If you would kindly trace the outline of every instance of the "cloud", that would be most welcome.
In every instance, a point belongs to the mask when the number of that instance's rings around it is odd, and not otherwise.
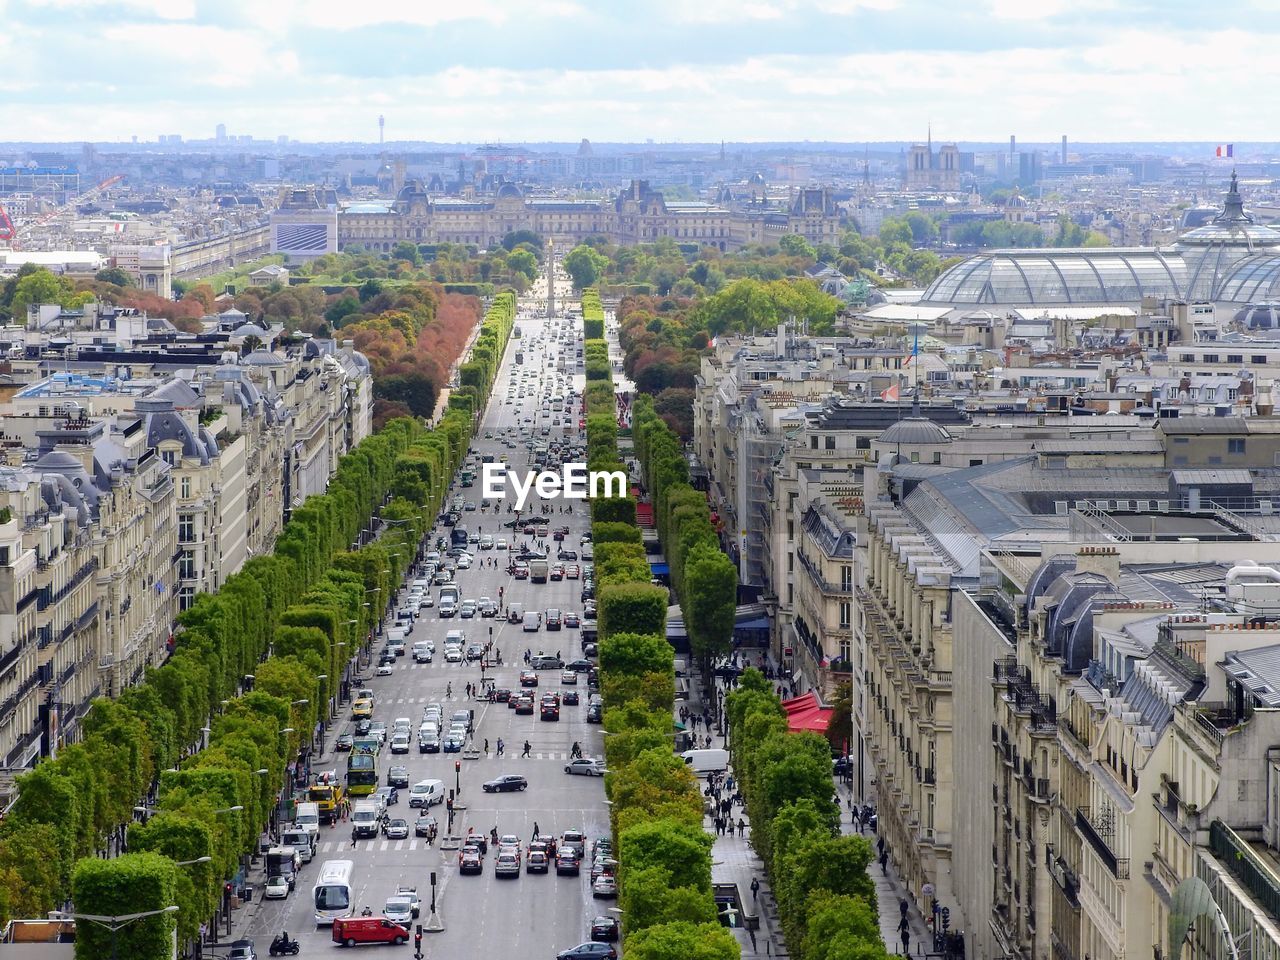
[[[1073,140],[1271,140],[1279,116],[1268,100],[1241,95],[1241,80],[1214,64],[1250,63],[1249,90],[1271,90],[1280,78],[1274,55],[1280,29],[1254,17],[1253,29],[1226,28],[1175,2],[1153,17],[1148,0],[988,0],[972,10],[945,0],[651,0],[642,5],[580,0],[425,0],[354,4],[344,0],[0,0],[10,13],[0,43],[7,64],[0,119],[12,137],[56,140],[152,138],[159,132],[206,138],[219,121],[241,133],[315,140],[376,139],[376,115],[384,113],[391,139],[436,141],[645,140],[897,140],[921,137],[931,121],[935,139],[1049,141],[1066,132]]]

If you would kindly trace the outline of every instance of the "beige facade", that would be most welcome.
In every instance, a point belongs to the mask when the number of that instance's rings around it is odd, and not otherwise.
[[[603,236],[613,242],[630,246],[669,238],[679,244],[730,250],[752,243],[776,245],[783,235],[796,232],[815,244],[839,242],[841,215],[827,188],[806,188],[796,191],[786,204],[764,207],[747,204],[668,200],[642,180],[635,180],[613,200],[574,200],[526,197],[514,183],[503,183],[492,197],[434,197],[416,180],[402,189],[391,204],[363,201],[350,204],[338,213],[337,248],[356,246],[388,252],[397,242],[466,244],[486,248],[496,247],[509,232],[529,230],[560,245],[573,245],[592,236]]]
[[[954,908],[959,879],[952,874],[952,808],[954,796],[952,672],[953,647],[949,597],[952,569],[892,505],[869,504],[865,578],[859,590],[859,640],[867,673],[865,741],[874,767],[878,800],[879,831],[916,903],[927,904],[926,884],[942,905]]]
[[[242,363],[198,367],[191,379],[123,380],[77,375],[35,384],[13,399],[6,422],[8,466],[0,466],[0,505],[11,517],[0,523],[0,768],[22,769],[74,739],[94,696],[116,696],[166,659],[175,618],[201,591],[214,592],[250,558],[271,550],[293,504],[325,488],[340,458],[370,432],[370,373],[362,357],[308,347],[288,353],[251,355]],[[0,777],[0,805],[7,785]]]

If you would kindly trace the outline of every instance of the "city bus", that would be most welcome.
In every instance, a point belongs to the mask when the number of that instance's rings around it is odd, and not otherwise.
[[[347,793],[351,796],[366,796],[372,794],[378,786],[378,778],[375,755],[370,752],[351,752],[348,758],[347,775]]]
[[[451,545],[457,547],[461,547],[465,549],[468,545],[468,532],[465,528],[455,525],[451,531]]]
[[[332,925],[333,920],[352,916],[354,912],[352,884],[353,862],[349,860],[329,860],[322,864],[313,888],[314,920],[317,925]]]

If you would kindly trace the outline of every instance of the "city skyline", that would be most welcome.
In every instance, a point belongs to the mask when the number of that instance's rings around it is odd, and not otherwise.
[[[1209,10],[1189,4],[986,0],[969,12],[913,0],[763,0],[746,4],[651,2],[640,17],[619,5],[586,6],[573,0],[532,0],[516,9],[495,0],[454,5],[394,3],[365,8],[324,0],[312,4],[141,0],[0,0],[11,28],[0,44],[8,64],[0,113],[10,141],[154,141],[161,133],[208,140],[221,122],[230,134],[318,142],[378,142],[378,115],[385,115],[387,142],[707,141],[892,141],[919,138],[930,124],[935,140],[1054,142],[1063,134],[1088,142],[1272,141],[1278,110],[1251,99],[1235,73],[1214,64],[1248,63],[1251,90],[1280,73],[1268,55],[1280,30],[1266,30],[1261,1],[1245,0]],[[42,54],[58,49],[56,71]]]

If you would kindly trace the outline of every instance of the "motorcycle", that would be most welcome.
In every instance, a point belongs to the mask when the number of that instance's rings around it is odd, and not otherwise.
[[[299,954],[300,950],[300,942],[296,940],[287,940],[280,937],[276,937],[271,944],[269,948],[269,955],[273,957]]]

